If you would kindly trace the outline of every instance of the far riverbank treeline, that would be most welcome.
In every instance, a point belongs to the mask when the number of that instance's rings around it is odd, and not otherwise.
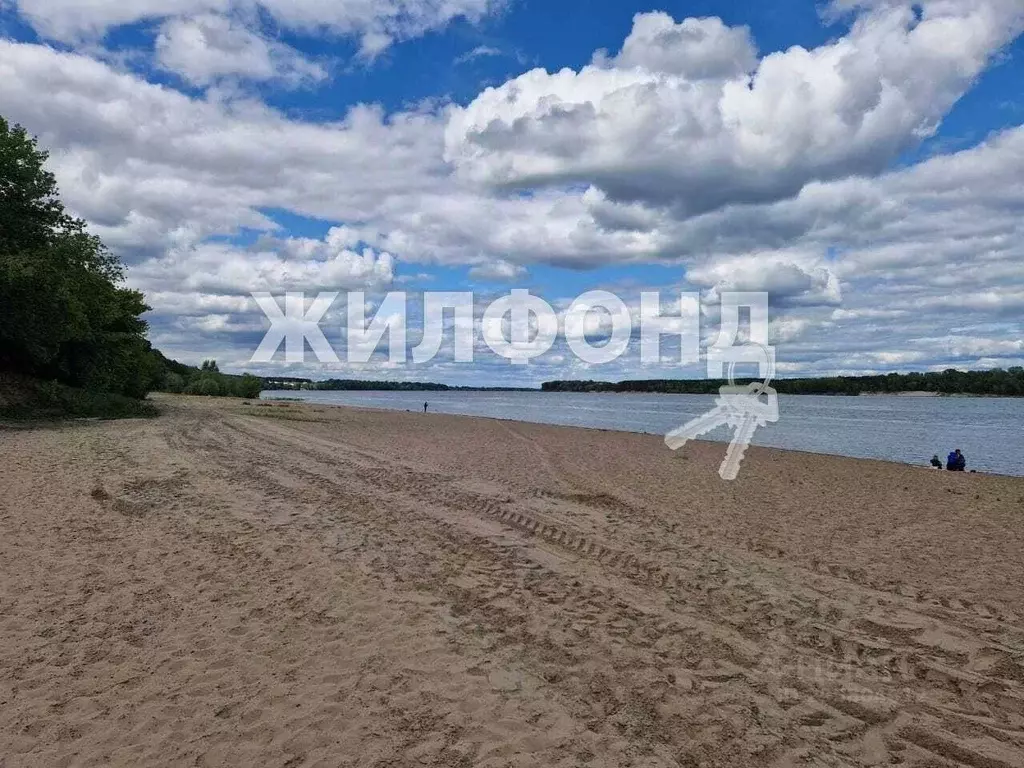
[[[265,389],[319,391],[414,391],[433,392],[456,391],[538,391],[534,388],[454,386],[431,382],[393,381],[385,381],[338,379],[315,381],[308,379],[264,377]]]
[[[859,395],[920,393],[940,395],[1024,396],[1024,367],[1014,367],[1007,370],[963,371],[952,369],[940,372],[779,379],[771,384],[779,393],[795,395]],[[535,388],[478,387],[453,386],[432,382],[351,380],[336,379],[321,381],[300,378],[265,377],[261,380],[266,390],[319,391],[409,391],[435,392],[460,391],[539,391]],[[551,381],[540,385],[541,392],[704,394],[716,394],[725,381],[712,379],[682,380],[629,380],[620,382],[588,381]],[[746,385],[752,379],[740,379],[739,383]]]
[[[1024,367],[1013,367],[1006,370],[964,371],[950,369],[940,372],[871,375],[865,376],[777,379],[771,384],[780,394],[803,395],[844,395],[851,396],[877,394],[929,393],[939,395],[1024,396]],[[588,381],[552,381],[542,384],[543,392],[710,394],[716,394],[725,381],[706,379],[702,380],[636,380],[616,382]],[[744,379],[737,382],[746,385],[751,379]]]

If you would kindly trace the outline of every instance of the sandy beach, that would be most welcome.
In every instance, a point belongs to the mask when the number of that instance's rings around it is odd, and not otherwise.
[[[0,766],[559,766],[959,766],[1017,768],[1024,758],[1024,480],[752,448],[736,483],[724,483],[716,474],[726,446],[700,442],[674,454],[656,437],[437,415],[167,397],[162,418],[0,431]]]

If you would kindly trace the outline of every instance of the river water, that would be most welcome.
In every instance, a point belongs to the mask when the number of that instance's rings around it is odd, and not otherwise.
[[[937,453],[943,460],[949,451],[959,447],[968,458],[968,470],[1024,476],[1024,398],[922,397],[890,396],[837,397],[779,396],[780,422],[758,430],[753,441],[757,445],[853,457],[869,458],[924,465]],[[714,406],[714,396],[696,395],[544,393],[538,392],[414,392],[283,391],[263,393],[262,398],[297,398],[321,404],[397,410],[422,411],[425,400],[431,412],[656,434],[664,434]],[[732,437],[725,428],[707,435],[705,439],[729,441]]]

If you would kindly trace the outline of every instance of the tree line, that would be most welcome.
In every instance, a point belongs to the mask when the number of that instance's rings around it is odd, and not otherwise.
[[[48,153],[38,150],[34,137],[0,117],[0,371],[61,383],[77,388],[143,399],[161,373],[146,337],[147,323],[140,317],[147,309],[142,294],[123,286],[123,267],[98,239],[86,231],[85,222],[69,215],[59,199],[54,175],[44,168]]]
[[[902,374],[896,373],[862,376],[840,376],[782,379],[775,380],[771,385],[781,394],[828,395],[895,394],[910,392],[925,392],[943,395],[1024,396],[1024,367],[1012,367],[1005,370],[964,371],[950,369],[940,372],[912,373]],[[639,380],[616,382],[588,381],[547,381],[541,386],[544,392],[716,394],[725,381],[705,379],[701,380]],[[752,379],[741,379],[737,383],[748,384]]]
[[[258,398],[261,391],[266,388],[264,379],[250,374],[234,375],[221,373],[215,360],[206,360],[199,367],[189,366],[166,358],[158,351],[153,352],[159,358],[164,371],[161,381],[154,386],[154,390],[175,394],[222,397],[235,397],[251,399]]]
[[[141,402],[151,390],[163,390],[197,394],[257,397],[262,384],[257,377],[222,375],[212,360],[197,368],[170,361],[151,347],[143,314],[149,310],[141,293],[124,286],[124,267],[96,236],[87,233],[85,221],[68,214],[59,196],[55,176],[44,167],[48,156],[25,129],[0,117],[0,390],[0,412],[16,415],[51,411],[58,415],[148,415],[156,411]]]
[[[455,391],[537,391],[529,388],[452,386],[433,382],[392,381],[342,379],[332,379],[321,381],[314,381],[307,379],[265,377],[263,381],[266,389],[317,391],[415,391],[432,392]]]

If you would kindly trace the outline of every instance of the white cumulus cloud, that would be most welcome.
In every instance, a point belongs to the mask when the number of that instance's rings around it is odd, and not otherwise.
[[[794,48],[757,59],[748,31],[708,19],[674,20],[665,14],[641,14],[621,50],[574,71],[526,73],[458,108],[438,104],[390,113],[378,105],[355,105],[328,121],[288,115],[230,87],[212,87],[199,96],[122,71],[87,47],[78,52],[0,39],[0,112],[40,136],[68,207],[129,264],[129,277],[154,307],[153,339],[167,350],[232,359],[231,343],[251,350],[255,313],[247,291],[381,289],[397,278],[412,290],[429,265],[463,265],[475,280],[530,282],[534,264],[569,267],[581,274],[606,266],[661,264],[672,269],[628,271],[633,304],[639,289],[704,290],[706,300],[725,290],[769,290],[773,296],[773,329],[787,373],[982,364],[1020,359],[1024,326],[1024,126],[1006,128],[972,147],[893,168],[894,154],[932,130],[1003,45],[1020,31],[1020,0],[930,0],[914,12],[899,2],[846,2],[835,9],[859,13],[849,33],[813,50]],[[197,86],[247,76],[279,88],[318,77],[238,3],[197,2],[118,4],[22,0],[21,5],[78,34],[144,18],[154,20],[164,64]],[[461,9],[470,15],[492,4],[467,0],[429,9],[427,3],[332,6],[306,1],[275,8],[274,22],[289,30],[329,30],[385,45]],[[277,223],[298,215],[337,225],[324,238],[298,238]],[[563,309],[572,297],[547,297]]]
[[[302,33],[353,36],[360,38],[362,53],[371,57],[380,53],[394,42],[414,38],[432,30],[442,28],[458,17],[476,21],[502,7],[500,0],[269,0],[13,0],[21,15],[44,37],[69,42],[100,37],[116,27],[147,21],[188,18],[210,14],[225,16],[236,13],[253,19],[264,13],[280,26]]]
[[[636,67],[651,71],[680,76],[689,80],[728,79],[748,74],[757,66],[757,52],[747,27],[729,28],[718,18],[688,18],[677,24],[669,14],[661,12],[636,14],[633,29],[613,62],[614,66],[625,69]]]
[[[554,73],[537,69],[479,95],[471,104],[454,112],[446,132],[446,156],[467,179],[498,187],[594,185],[612,199],[672,206],[688,216],[731,204],[769,201],[793,196],[810,181],[881,172],[900,152],[931,133],[999,49],[1018,36],[1024,23],[1024,7],[1014,0],[979,0],[969,3],[930,0],[919,20],[908,3],[879,8],[860,17],[847,35],[813,50],[797,47],[763,57],[750,76],[746,34],[703,19],[672,26],[663,14],[638,15],[622,53],[607,67],[604,62]],[[707,39],[726,42],[721,46],[704,46]]]
[[[162,67],[179,74],[194,85],[205,86],[225,76],[230,76],[261,81],[276,80],[292,85],[320,81],[327,77],[327,72],[322,65],[308,59],[291,47],[269,39],[228,17],[207,14],[194,17],[170,19],[163,24],[155,43],[157,60]]]

